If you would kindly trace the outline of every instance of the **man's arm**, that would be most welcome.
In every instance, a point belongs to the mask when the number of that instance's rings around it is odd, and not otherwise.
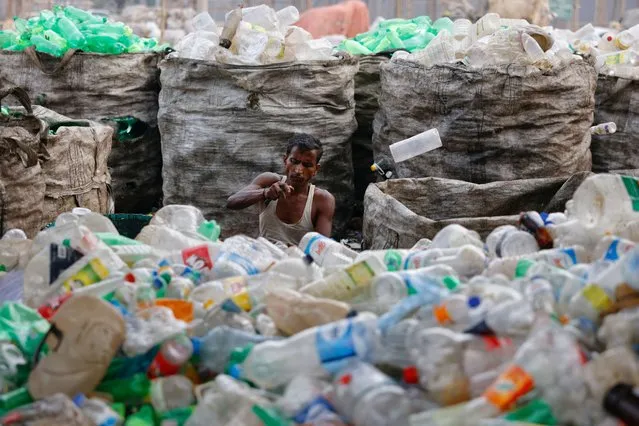
[[[321,195],[318,200],[318,211],[315,226],[315,231],[330,238],[332,230],[332,223],[335,210],[335,200],[332,194],[322,190],[321,193],[315,195]]]
[[[277,174],[271,173],[262,173],[254,179],[252,183],[243,188],[239,191],[228,198],[227,203],[227,208],[234,210],[238,210],[243,209],[263,201],[268,198],[270,193],[276,193],[279,188],[273,188],[274,184],[278,183],[280,178]],[[270,188],[266,191],[264,190]]]

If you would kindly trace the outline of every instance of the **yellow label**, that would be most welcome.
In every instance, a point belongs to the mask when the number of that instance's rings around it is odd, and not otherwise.
[[[70,292],[77,288],[91,285],[103,280],[109,275],[109,271],[99,258],[95,258],[90,260],[87,264],[74,275],[63,283],[63,288],[68,292]]]
[[[366,262],[360,262],[349,267],[344,270],[349,276],[353,282],[358,286],[364,286],[368,284],[372,279],[375,275],[373,270],[369,266]]]
[[[595,285],[587,285],[582,291],[583,296],[587,299],[596,310],[600,312],[609,309],[612,304],[612,301],[603,289]]]
[[[231,297],[231,301],[232,299],[240,308],[248,312],[252,309],[252,304],[249,295],[247,291],[243,291]]]

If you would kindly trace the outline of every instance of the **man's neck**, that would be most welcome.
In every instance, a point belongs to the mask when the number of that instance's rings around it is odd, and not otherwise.
[[[297,195],[303,194],[307,194],[309,190],[310,182],[308,182],[298,187],[297,186],[293,186],[293,193]]]

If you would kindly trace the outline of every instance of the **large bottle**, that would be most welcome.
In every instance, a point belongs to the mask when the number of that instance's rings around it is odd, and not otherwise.
[[[230,370],[234,375],[248,380],[265,389],[272,389],[287,383],[298,374],[305,374],[315,377],[325,377],[343,367],[348,360],[354,358],[365,360],[371,360],[378,343],[377,317],[370,313],[363,313],[355,317],[309,329],[283,340],[266,342],[247,347],[234,353]]]
[[[337,265],[343,265],[348,263],[348,261],[343,261],[344,257],[351,261],[357,257],[357,253],[336,241],[322,235],[316,232],[310,232],[303,237],[298,246],[305,254],[310,255],[317,264],[322,267]]]
[[[465,245],[459,248],[439,249],[435,248],[417,252],[413,252],[408,255],[405,261],[404,269],[413,269],[422,268],[434,265],[447,265],[452,267],[459,275],[466,276],[471,276],[479,274],[484,270],[486,259],[483,250],[473,245]]]

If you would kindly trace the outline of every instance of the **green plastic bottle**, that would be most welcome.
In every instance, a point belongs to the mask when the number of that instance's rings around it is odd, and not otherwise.
[[[399,18],[393,18],[395,19],[390,19],[382,21],[379,24],[379,28],[384,29],[386,29],[395,26],[405,24],[407,21],[405,19]]]
[[[46,53],[52,56],[59,57],[63,56],[66,51],[67,50],[65,46],[61,46],[49,40],[41,35],[36,35],[31,38],[31,42],[35,47],[37,51],[41,52]]]
[[[394,28],[389,28],[387,31],[387,38],[389,41],[391,45],[391,49],[393,50],[400,49],[405,49],[405,47],[402,41],[398,36]]]
[[[40,13],[38,21],[38,25],[39,25],[46,29],[52,29],[54,26],[56,22],[56,18],[55,14],[51,11],[47,10],[44,10],[40,12]]]
[[[354,55],[371,55],[373,52],[361,44],[354,40],[345,40],[342,44],[341,48],[347,52]]]
[[[151,383],[145,373],[139,373],[129,378],[123,379],[116,379],[102,382],[96,389],[96,391],[110,394],[115,402],[121,402],[134,405],[144,402],[149,395]]]
[[[56,31],[65,39],[66,39],[70,47],[76,49],[82,49],[86,42],[84,35],[80,32],[76,25],[70,19],[65,16],[62,16],[57,20],[56,25]]]
[[[68,6],[64,8],[64,13],[66,17],[77,23],[92,22],[96,22],[96,18],[91,13],[72,6]]]
[[[1,49],[5,49],[16,44],[18,40],[18,35],[15,31],[7,30],[4,31],[0,30],[0,47]]]
[[[169,424],[179,426],[183,426],[191,415],[192,415],[195,408],[195,406],[191,406],[187,407],[182,407],[167,411],[160,414],[160,424]]]
[[[123,426],[155,426],[156,423],[155,420],[156,417],[155,412],[152,406],[147,404],[142,406],[137,412],[129,416],[126,420]]]
[[[214,242],[218,240],[221,232],[221,228],[214,219],[211,221],[205,221],[201,223],[198,229],[199,234]]]
[[[428,46],[429,42],[433,40],[435,36],[431,33],[426,31],[422,31],[413,37],[409,39],[403,41],[405,47],[408,51],[412,52],[417,51],[423,49]]]
[[[432,24],[432,28],[436,30],[437,32],[438,33],[444,30],[446,30],[450,33],[452,34],[453,30],[453,22],[450,18],[446,17],[444,17],[437,20]]]
[[[418,26],[416,24],[412,23],[407,23],[407,24],[400,26],[396,27],[395,30],[398,36],[401,40],[405,40],[411,38],[416,34],[418,30]]]
[[[109,54],[113,54],[117,55],[125,52],[126,48],[118,39],[108,35],[90,35],[86,37],[86,46],[88,51],[98,53]]]
[[[25,19],[17,17],[14,17],[14,25],[17,32],[21,34],[27,32],[29,29],[29,24]]]

